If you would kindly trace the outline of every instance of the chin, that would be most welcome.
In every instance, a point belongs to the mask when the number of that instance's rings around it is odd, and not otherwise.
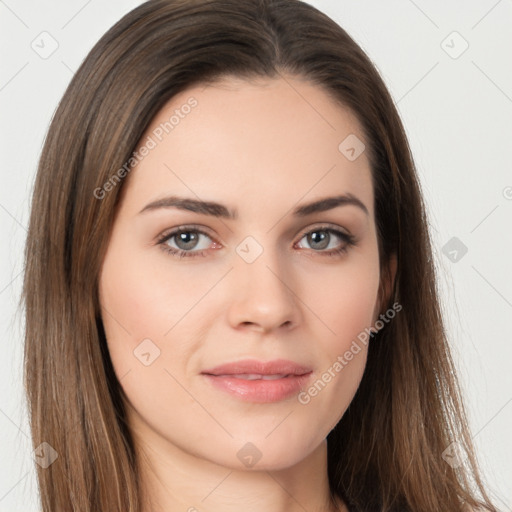
[[[277,471],[286,469],[296,465],[312,454],[321,444],[322,440],[313,440],[309,441],[297,431],[294,438],[273,433],[266,438],[264,434],[240,437],[230,440],[230,445],[221,450],[216,449],[216,453],[212,453],[209,459],[213,462],[236,470],[259,471]]]

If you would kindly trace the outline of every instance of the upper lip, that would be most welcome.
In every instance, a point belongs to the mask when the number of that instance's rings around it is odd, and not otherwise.
[[[224,375],[251,374],[262,375],[295,375],[299,376],[312,372],[311,368],[291,361],[282,359],[267,361],[251,360],[247,359],[223,364],[203,371],[200,373],[217,376]]]

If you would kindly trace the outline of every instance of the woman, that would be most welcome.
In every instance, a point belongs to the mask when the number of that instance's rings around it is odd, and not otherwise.
[[[109,30],[88,55],[66,91],[49,129],[36,180],[26,252],[24,299],[26,303],[26,383],[34,447],[42,446],[47,460],[37,468],[43,511],[68,510],[84,511],[244,510],[422,511],[494,510],[479,475],[442,322],[423,201],[405,133],[389,93],[367,56],[337,24],[309,5],[295,0],[156,0],[137,7]]]

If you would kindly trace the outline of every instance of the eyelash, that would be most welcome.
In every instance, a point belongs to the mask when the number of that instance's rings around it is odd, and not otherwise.
[[[157,241],[157,245],[161,246],[162,250],[178,258],[189,257],[202,257],[207,256],[208,250],[192,251],[187,251],[175,249],[168,246],[166,242],[175,236],[180,233],[188,233],[192,232],[204,235],[211,239],[212,238],[208,233],[196,226],[182,226],[168,233],[164,233]],[[320,226],[312,229],[301,234],[299,241],[309,234],[317,232],[325,232],[333,234],[341,239],[346,244],[336,249],[332,249],[328,251],[312,251],[321,255],[330,257],[339,256],[347,252],[349,248],[356,245],[356,238],[352,235],[343,232],[329,226]]]

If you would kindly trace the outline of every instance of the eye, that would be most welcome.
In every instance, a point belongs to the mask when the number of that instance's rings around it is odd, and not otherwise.
[[[304,234],[299,242],[305,239],[307,243],[314,251],[324,255],[332,256],[346,252],[350,246],[355,245],[355,237],[339,230],[328,226],[321,226],[309,231]]]
[[[213,242],[213,248],[218,247],[218,244],[212,240],[208,234],[202,230],[194,227],[182,227],[165,234],[157,241],[163,250],[178,257],[185,257],[206,256],[206,249],[211,248]]]
[[[180,258],[185,257],[202,257],[207,256],[210,249],[217,249],[222,246],[212,239],[210,235],[200,228],[192,226],[183,226],[163,234],[156,243],[166,252]],[[348,251],[349,247],[356,245],[356,241],[354,236],[343,232],[330,226],[321,226],[304,233],[298,242],[300,250],[303,248],[300,243],[304,238],[313,252],[323,256],[334,256],[342,254]]]

